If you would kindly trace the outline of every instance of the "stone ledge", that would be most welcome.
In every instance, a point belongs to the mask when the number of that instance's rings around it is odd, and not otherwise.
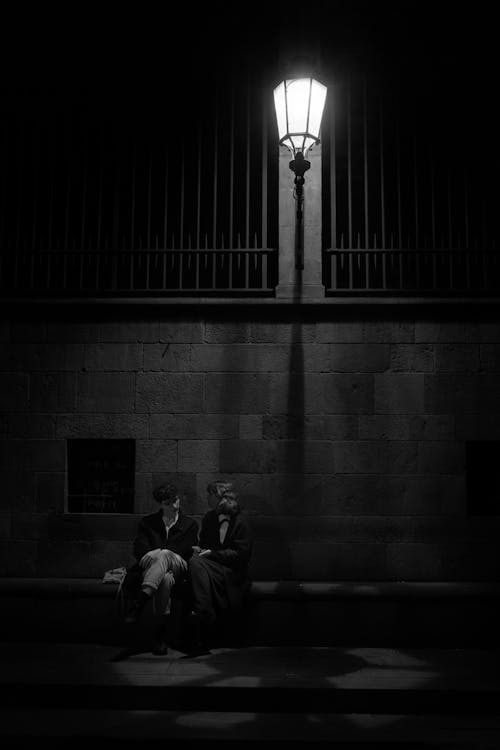
[[[275,581],[253,581],[250,594],[254,599],[289,600],[376,599],[380,600],[415,599],[455,600],[460,599],[495,599],[500,597],[500,582],[415,582],[411,581],[385,582],[315,582],[279,580]],[[63,598],[116,597],[118,585],[111,583],[104,584],[101,579],[91,578],[0,578],[0,597],[36,596],[40,598]]]

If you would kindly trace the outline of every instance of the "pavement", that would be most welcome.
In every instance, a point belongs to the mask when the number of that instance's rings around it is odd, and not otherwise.
[[[441,747],[500,748],[500,651],[492,649],[403,649],[399,648],[265,647],[217,648],[198,656],[170,650],[167,656],[155,656],[145,647],[126,648],[100,644],[13,642],[0,644],[2,704],[0,711],[0,740],[4,747],[20,747],[24,742],[44,738],[54,747],[88,747],[90,741],[106,741],[106,746],[135,747],[146,739],[153,745],[168,740],[169,749],[204,742],[205,747],[260,745],[334,745],[338,747]]]

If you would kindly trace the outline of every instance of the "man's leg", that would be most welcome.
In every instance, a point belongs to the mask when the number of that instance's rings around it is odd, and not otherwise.
[[[214,624],[216,619],[212,594],[212,587],[210,577],[210,571],[209,562],[198,556],[193,556],[189,563],[188,575],[192,590],[193,612],[200,620],[205,625],[210,626]]]

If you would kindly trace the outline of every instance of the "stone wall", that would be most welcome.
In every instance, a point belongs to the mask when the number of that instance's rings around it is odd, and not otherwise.
[[[184,307],[61,307],[11,310],[0,322],[1,482],[0,507],[1,573],[8,576],[100,576],[109,568],[128,563],[138,516],[153,511],[152,486],[169,477],[183,489],[185,511],[200,517],[205,510],[205,485],[219,476],[234,480],[257,537],[252,571],[255,579],[356,580],[491,580],[499,577],[498,519],[466,515],[465,440],[500,440],[500,322],[490,311],[473,321],[463,308],[450,312],[405,307],[346,309],[325,305],[312,308],[257,306]],[[65,515],[66,439],[73,438],[136,438],[136,515]]]

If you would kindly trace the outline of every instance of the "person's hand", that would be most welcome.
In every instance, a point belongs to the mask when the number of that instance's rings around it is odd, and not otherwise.
[[[211,550],[209,549],[204,549],[199,552],[199,556],[205,556],[211,553]]]
[[[160,548],[148,551],[141,559],[140,562],[141,567],[142,567],[155,561],[159,556],[161,552]]]

